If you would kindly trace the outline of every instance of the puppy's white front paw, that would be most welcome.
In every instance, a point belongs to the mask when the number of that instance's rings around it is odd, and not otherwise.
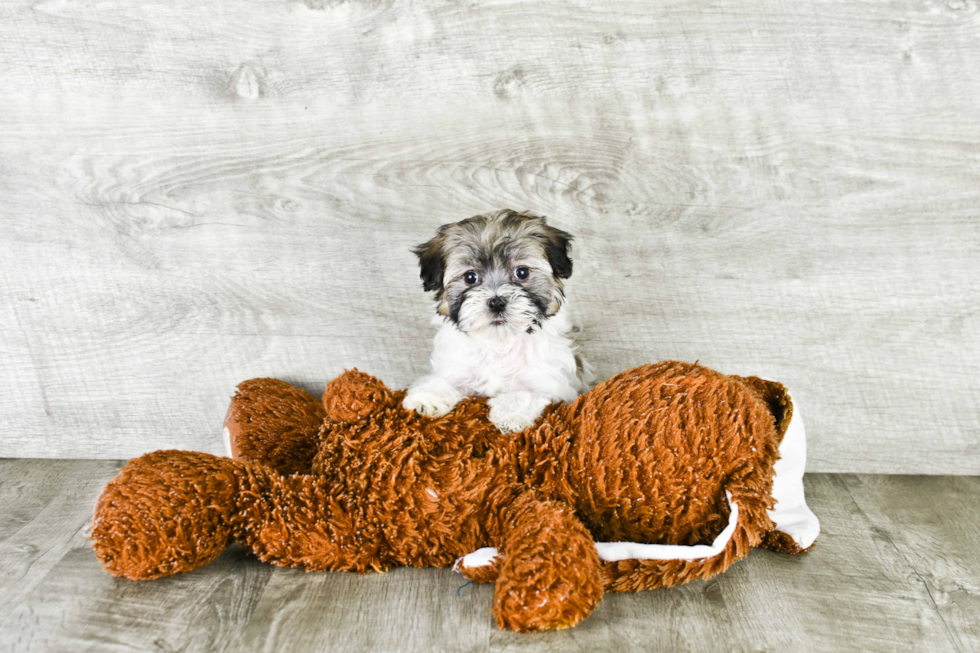
[[[490,407],[490,419],[502,433],[512,433],[519,432],[533,425],[541,414],[543,410],[550,402],[549,398],[527,391],[521,391],[494,396],[487,402]]]
[[[452,409],[456,402],[449,397],[422,391],[417,392],[409,392],[403,401],[402,407],[430,417],[440,417],[446,414]]]
[[[440,417],[448,413],[462,398],[462,394],[450,383],[441,377],[429,376],[421,379],[410,388],[402,404],[405,408],[430,417]]]
[[[527,416],[514,414],[510,415],[505,415],[495,414],[491,410],[490,418],[494,425],[503,433],[518,433],[534,424],[535,419]]]

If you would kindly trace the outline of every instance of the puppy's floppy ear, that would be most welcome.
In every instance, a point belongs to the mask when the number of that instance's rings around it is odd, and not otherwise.
[[[573,265],[569,255],[570,246],[573,236],[566,232],[551,226],[544,224],[541,229],[541,234],[539,238],[554,274],[558,278],[565,279],[571,277]]]
[[[432,239],[412,249],[419,259],[420,273],[424,291],[441,291],[443,287],[443,278],[445,270],[445,255],[444,248],[445,238],[441,228],[439,233]]]

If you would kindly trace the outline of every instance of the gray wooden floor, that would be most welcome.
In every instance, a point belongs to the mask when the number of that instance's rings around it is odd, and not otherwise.
[[[335,650],[354,651],[435,650],[496,651],[690,650],[697,651],[782,650],[979,650],[980,634],[980,477],[813,474],[806,478],[808,497],[824,526],[820,543],[810,555],[795,557],[757,550],[723,576],[677,588],[630,595],[608,595],[593,616],[574,630],[530,636],[498,631],[490,619],[491,586],[471,586],[449,570],[398,569],[385,575],[311,574],[264,565],[233,548],[212,565],[188,575],[141,583],[112,578],[100,568],[85,539],[94,499],[121,464],[113,461],[0,460],[0,649],[16,651],[116,651]]]

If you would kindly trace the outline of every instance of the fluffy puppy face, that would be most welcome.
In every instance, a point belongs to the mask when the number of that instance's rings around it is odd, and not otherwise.
[[[572,235],[546,224],[545,218],[525,212],[503,210],[476,216],[440,227],[435,237],[413,250],[419,258],[424,290],[436,292],[437,312],[453,321],[461,331],[475,337],[501,337],[522,332],[532,333],[559,310],[564,298],[562,280],[571,276],[572,264],[568,254]]]

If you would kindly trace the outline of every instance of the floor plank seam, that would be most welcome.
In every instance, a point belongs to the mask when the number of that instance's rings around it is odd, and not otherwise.
[[[891,533],[884,529],[878,528],[879,532],[884,536],[888,543],[895,551],[908,568],[922,584],[934,608],[936,614],[941,622],[950,641],[958,653],[963,653],[961,648],[938,604],[927,582],[893,539]],[[848,475],[841,475],[842,483],[847,491],[848,495],[869,524],[875,525],[873,521],[857,500],[848,482]]]

